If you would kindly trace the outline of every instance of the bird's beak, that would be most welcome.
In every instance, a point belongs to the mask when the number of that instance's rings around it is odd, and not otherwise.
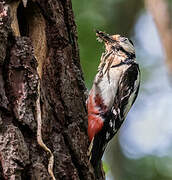
[[[109,35],[101,31],[96,30],[96,36],[102,40],[106,43],[115,43],[116,41],[112,39]]]

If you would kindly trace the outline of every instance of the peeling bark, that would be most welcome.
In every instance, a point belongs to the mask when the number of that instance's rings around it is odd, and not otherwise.
[[[0,3],[0,86],[0,179],[19,180],[51,180],[48,170],[48,163],[50,156],[39,144],[37,141],[38,125],[37,123],[38,107],[37,101],[40,94],[41,133],[43,142],[52,153],[54,157],[54,166],[53,170],[55,179],[72,180],[95,180],[94,170],[88,162],[87,151],[89,144],[87,133],[87,114],[85,104],[86,99],[85,94],[86,89],[84,84],[82,72],[80,65],[77,41],[77,35],[72,8],[70,0],[60,1],[62,0],[48,0],[24,1],[26,8],[23,7],[22,1],[14,0]],[[102,174],[99,179],[105,179]],[[40,90],[38,90],[38,84],[40,84]]]

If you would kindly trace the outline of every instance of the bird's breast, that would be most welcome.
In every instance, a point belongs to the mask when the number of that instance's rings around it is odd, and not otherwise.
[[[112,107],[116,93],[118,89],[120,79],[123,74],[128,67],[128,65],[123,65],[118,67],[112,68],[110,68],[103,76],[101,80],[98,84],[95,85],[97,89],[98,92],[99,90],[100,95],[103,100],[104,104],[108,107],[110,107],[107,109],[110,109]]]

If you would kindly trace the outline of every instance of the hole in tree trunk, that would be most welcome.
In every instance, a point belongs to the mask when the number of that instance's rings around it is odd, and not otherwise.
[[[27,16],[27,10],[28,9],[24,8],[23,3],[20,3],[17,9],[17,16],[19,27],[20,35],[23,36],[29,36],[29,27],[28,20],[29,20]]]
[[[25,36],[30,37],[34,50],[34,54],[38,62],[38,72],[41,78],[42,72],[42,64],[46,57],[46,38],[45,29],[46,27],[45,20],[41,12],[41,11],[35,2],[29,1],[28,1],[26,9],[20,1],[12,1],[12,3],[10,5],[11,10],[12,22],[11,26],[16,36]]]

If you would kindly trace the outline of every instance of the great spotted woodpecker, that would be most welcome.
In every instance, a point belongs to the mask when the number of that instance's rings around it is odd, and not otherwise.
[[[96,36],[97,34],[99,40],[103,41],[105,44],[105,52],[102,54],[100,64],[98,68],[98,72],[95,77],[94,81],[87,100],[88,120],[88,132],[89,138],[91,142],[89,149],[89,153],[91,162],[95,168],[101,160],[105,149],[108,143],[117,132],[125,119],[131,107],[135,101],[138,94],[140,82],[140,72],[139,67],[135,60],[135,50],[132,42],[126,38],[122,36],[118,35],[113,35],[111,36],[100,31],[96,31]]]

